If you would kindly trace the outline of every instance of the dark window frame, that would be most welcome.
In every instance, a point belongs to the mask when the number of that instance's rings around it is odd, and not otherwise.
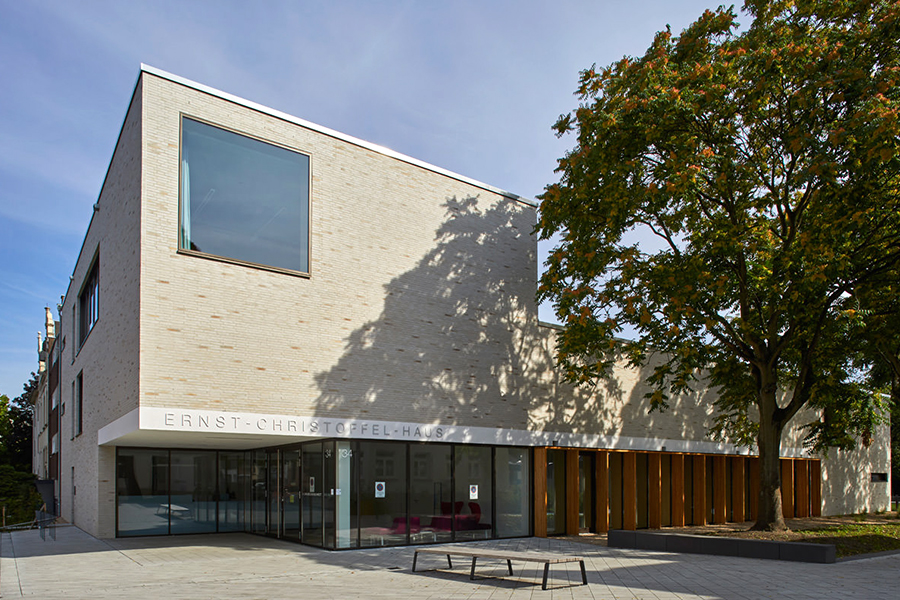
[[[177,235],[178,253],[222,262],[307,278],[311,277],[312,217],[312,180],[313,162],[311,154],[290,146],[241,131],[185,113],[179,113],[179,148],[178,181],[179,196],[178,209],[178,230]],[[305,157],[307,161],[306,183],[305,236],[306,270],[300,270],[247,260],[194,248],[190,233],[186,233],[185,219],[190,220],[185,213],[190,210],[186,203],[191,201],[185,198],[184,171],[185,144],[184,139],[184,121],[191,121],[195,123]]]
[[[99,312],[100,304],[99,299],[100,293],[99,270],[99,254],[94,259],[78,295],[78,330],[79,347],[84,344],[89,334],[99,320]]]
[[[81,435],[83,431],[83,400],[84,396],[83,389],[83,371],[78,373],[73,384],[73,401],[74,405],[73,418],[73,439]]]

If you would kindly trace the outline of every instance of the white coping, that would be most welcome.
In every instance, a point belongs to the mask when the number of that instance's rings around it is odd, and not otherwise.
[[[142,63],[141,71],[220,98],[228,101],[277,118],[384,155],[495,193],[537,208],[537,202],[442,168],[411,157],[382,146],[354,137],[242,98]]]
[[[168,432],[214,434],[227,434],[228,439],[233,441],[235,435],[264,436],[274,445],[284,444],[294,440],[317,438],[366,439],[527,446],[554,446],[576,448],[659,451],[713,454],[751,455],[753,449],[719,442],[569,433],[546,431],[531,431],[502,428],[449,425],[437,423],[420,423],[303,416],[147,407],[140,407],[100,429],[98,433],[98,445],[115,445],[116,440],[134,432]],[[781,456],[797,458],[805,456],[802,448],[783,448]],[[223,449],[229,442],[223,438]]]

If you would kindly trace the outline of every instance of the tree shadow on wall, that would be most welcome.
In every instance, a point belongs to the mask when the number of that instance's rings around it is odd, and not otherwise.
[[[709,429],[713,423],[715,412],[712,404],[717,394],[700,382],[696,383],[692,392],[670,397],[668,410],[651,412],[647,397],[652,390],[646,382],[660,358],[651,356],[650,362],[639,368],[630,367],[622,356],[617,357],[612,376],[590,385],[576,386],[565,381],[562,370],[556,367],[553,350],[555,346],[558,328],[542,327],[538,343],[541,348],[540,370],[531,409],[531,428],[556,432],[571,432],[606,437],[594,441],[597,447],[631,448],[622,437],[650,440],[677,440],[710,441]],[[640,444],[642,449],[662,449],[649,447],[644,440]],[[560,445],[568,445],[569,440],[563,437]],[[591,446],[591,439],[584,441]]]
[[[592,387],[575,387],[564,383],[553,357],[555,330],[538,324],[535,296],[537,272],[536,249],[532,232],[535,210],[509,198],[489,204],[475,197],[445,199],[445,218],[435,233],[433,246],[412,268],[384,284],[381,315],[354,328],[347,338],[342,355],[333,367],[314,376],[320,392],[316,400],[316,415],[323,417],[488,427],[539,432],[566,432],[656,438],[705,439],[711,412],[695,398],[675,398],[669,412],[648,414],[644,381],[651,367],[635,370],[617,369],[617,376]],[[493,441],[510,443],[499,430]]]
[[[384,285],[384,306],[378,318],[360,325],[348,336],[341,359],[330,369],[315,376],[320,392],[315,413],[321,416],[477,426],[489,426],[501,423],[508,427],[525,428],[531,398],[525,385],[528,351],[537,330],[534,290],[536,271],[535,247],[530,237],[534,221],[534,210],[508,198],[486,206],[478,197],[450,198],[444,202],[445,218],[435,234],[433,247],[409,270]]]

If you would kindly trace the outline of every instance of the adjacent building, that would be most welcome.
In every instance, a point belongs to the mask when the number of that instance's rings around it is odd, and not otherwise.
[[[33,406],[32,437],[32,471],[36,478],[38,490],[41,494],[47,511],[58,515],[58,500],[60,496],[59,481],[61,434],[60,430],[63,405],[61,401],[62,395],[59,383],[60,367],[60,345],[56,336],[60,323],[54,319],[50,308],[45,308],[44,331],[38,334],[38,356],[37,384],[30,399]]]
[[[537,274],[536,203],[435,166],[143,65],[60,312],[59,349],[60,430],[59,497],[63,517],[98,537],[233,531],[250,531],[335,549],[743,520],[753,517],[756,461],[748,449],[708,441],[708,392],[677,398],[667,413],[647,415],[641,372],[619,368],[615,379],[593,390],[564,385],[551,357],[556,329],[539,321],[535,295]],[[796,433],[784,447],[785,510],[793,514],[843,513],[888,507],[888,485],[873,480],[890,469],[887,438],[881,431],[871,447],[821,458],[805,455]]]

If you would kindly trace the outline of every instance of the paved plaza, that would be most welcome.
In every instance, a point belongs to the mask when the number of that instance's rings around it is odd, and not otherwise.
[[[896,599],[900,593],[900,558],[898,554],[853,560],[827,565],[617,549],[564,540],[531,538],[482,542],[485,547],[584,555],[589,585],[583,587],[577,564],[551,566],[549,590],[541,591],[542,565],[513,563],[515,575],[507,578],[505,563],[480,561],[476,581],[469,581],[467,561],[460,561],[448,570],[445,558],[420,556],[419,567],[433,570],[411,573],[414,548],[406,547],[331,552],[247,534],[228,534],[99,540],[72,526],[57,527],[55,539],[32,530],[2,535],[2,557],[0,561],[0,592],[3,598],[137,599],[273,599],[378,598],[427,600],[440,598],[481,599],[684,599]]]

